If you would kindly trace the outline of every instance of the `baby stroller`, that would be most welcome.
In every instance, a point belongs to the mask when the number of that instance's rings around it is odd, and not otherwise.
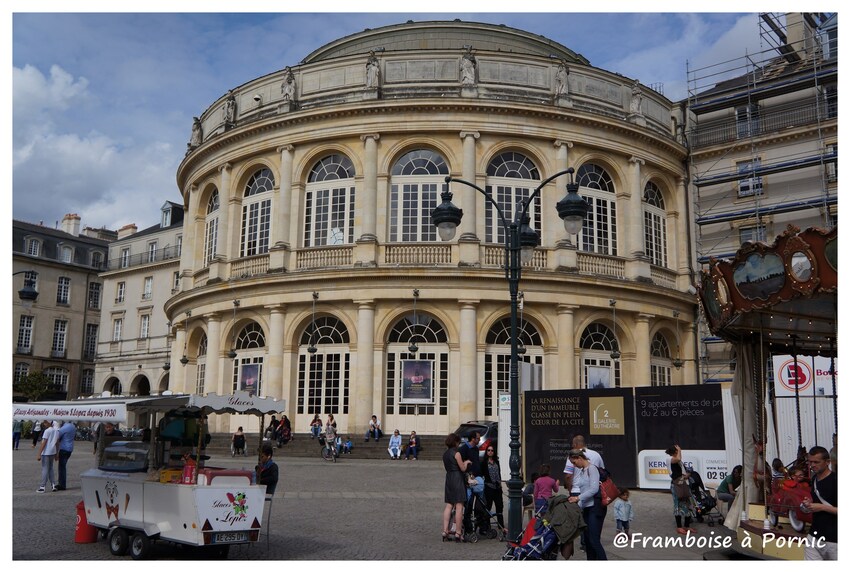
[[[231,444],[231,458],[237,455],[246,456],[245,443],[245,435],[238,435],[234,436]]]
[[[701,523],[707,520],[709,527],[723,522],[723,517],[718,508],[716,498],[712,496],[704,486],[702,479],[699,473],[691,470],[689,478],[690,487],[694,501],[695,516],[697,521]]]
[[[519,540],[514,542],[508,542],[506,551],[501,559],[506,561],[517,560],[556,560],[559,552],[559,541],[556,533],[552,527],[541,518],[546,511],[546,507],[542,507],[534,514],[526,526]]]
[[[467,488],[467,500],[464,510],[464,527],[466,531],[465,539],[469,542],[477,542],[479,538],[494,539],[498,537],[500,541],[504,541],[504,534],[495,513],[488,511],[486,502],[484,498],[484,487],[483,478],[475,477],[475,484]]]

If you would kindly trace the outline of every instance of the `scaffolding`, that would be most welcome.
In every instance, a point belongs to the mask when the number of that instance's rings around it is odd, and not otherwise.
[[[696,226],[695,247],[697,264],[703,266],[712,258],[731,258],[745,239],[772,242],[762,234],[767,222],[783,214],[815,210],[815,217],[802,213],[801,218],[828,229],[836,224],[837,209],[837,15],[817,13],[760,14],[758,19],[761,51],[699,68],[687,67],[688,109],[685,133],[689,152],[689,175]],[[703,319],[699,327],[701,376],[703,383],[731,381],[736,361],[725,341],[710,335]],[[784,173],[783,184],[773,184],[765,194],[763,177]],[[818,181],[811,175],[811,168],[820,168]],[[793,175],[809,168],[807,179]]]

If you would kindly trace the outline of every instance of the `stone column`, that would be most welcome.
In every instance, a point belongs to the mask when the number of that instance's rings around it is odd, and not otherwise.
[[[358,307],[357,359],[356,374],[353,383],[353,398],[349,415],[348,431],[354,435],[365,435],[367,427],[367,420],[374,413],[380,416],[382,409],[380,404],[381,392],[380,388],[381,378],[375,379],[374,372],[374,358],[373,354],[374,342],[375,314],[375,302],[371,299],[353,301]]]
[[[622,252],[630,258],[626,263],[626,275],[629,279],[647,282],[651,282],[651,274],[649,260],[645,253],[643,232],[643,190],[641,186],[641,167],[644,163],[644,160],[634,156],[629,159],[632,174],[629,186],[630,192],[628,206],[628,212],[619,211],[619,219],[626,222],[627,237],[625,247]]]
[[[691,261],[688,252],[696,253],[696,238],[689,228],[689,223],[685,214],[688,213],[687,203],[691,202],[691,195],[684,178],[680,177],[677,181],[677,200],[675,204],[676,214],[668,213],[668,219],[672,224],[667,227],[668,256],[675,259],[668,262],[669,267],[681,274],[678,286],[684,292],[690,285],[690,277],[691,265],[695,264],[695,261]]]
[[[203,229],[205,209],[198,205],[199,198],[198,187],[194,184],[189,187],[187,206],[184,216],[183,241],[180,259],[181,276],[188,277],[193,273],[196,261],[200,261],[203,267],[203,256],[198,257],[197,245],[200,241],[201,251],[203,250],[204,229]],[[190,281],[185,285],[181,280],[181,288],[186,291],[194,285]]]
[[[578,389],[578,380],[576,374],[576,363],[574,314],[580,307],[575,305],[559,304],[557,308],[558,320],[557,326],[558,330],[558,366],[555,373],[558,378],[548,387],[554,389]]]
[[[648,386],[650,383],[650,352],[651,340],[649,336],[649,321],[655,316],[650,314],[638,313],[635,318],[634,328],[635,352],[635,361],[634,366],[635,370],[631,377],[631,386],[635,387],[642,386]]]
[[[279,192],[272,204],[271,229],[269,255],[269,271],[279,270],[284,271],[289,267],[291,217],[292,169],[294,146],[290,145],[285,145],[277,148],[280,155],[280,170],[278,186]]]
[[[207,358],[205,376],[205,393],[215,392],[220,395],[223,395],[221,368],[223,358],[221,354],[221,316],[217,313],[212,313],[204,316],[207,322]]]
[[[237,190],[231,188],[231,175],[232,165],[228,163],[221,167],[222,193],[221,206],[224,210],[223,216],[219,220],[219,244],[217,251],[224,261],[229,262],[239,258],[239,248],[241,228],[241,197]],[[219,275],[218,278],[229,279],[229,263],[228,270]],[[212,278],[212,267],[209,277]]]
[[[477,204],[479,197],[479,193],[473,189],[458,185],[457,189],[463,189],[460,204],[464,214],[460,226],[460,239],[466,239],[477,240],[476,226],[477,222]],[[472,183],[476,184],[476,141],[480,136],[479,132],[463,131],[459,135],[463,142],[463,158],[461,178]]]
[[[544,229],[537,229],[541,234],[541,244],[544,248],[552,246],[558,247],[561,242],[566,241],[568,245],[577,244],[573,236],[568,235],[553,206],[566,195],[566,189],[570,179],[567,173],[556,178],[547,193],[545,189],[541,192],[541,209]],[[553,146],[555,150],[554,171],[566,170],[569,166],[568,150],[574,146],[572,142],[561,140],[554,140]],[[550,267],[554,268],[559,266],[557,257],[550,257]]]
[[[355,266],[361,266],[372,267],[377,266],[377,241],[376,228],[377,206],[377,176],[378,168],[377,145],[380,135],[375,133],[361,135],[361,139],[364,143],[363,178],[363,187],[362,192],[358,192],[356,199],[360,213],[360,224],[361,236],[356,240],[355,259]]]
[[[460,392],[459,397],[459,420],[469,420],[478,419],[479,415],[478,408],[478,387],[479,383],[478,376],[477,331],[477,307],[480,301],[476,300],[459,300],[460,313],[459,352],[459,362],[461,375],[459,379]]]
[[[286,305],[270,305],[265,307],[270,313],[269,337],[267,346],[268,352],[268,366],[264,373],[263,392],[264,396],[279,398],[288,398],[289,380],[283,378],[283,362],[284,328],[286,309]]]

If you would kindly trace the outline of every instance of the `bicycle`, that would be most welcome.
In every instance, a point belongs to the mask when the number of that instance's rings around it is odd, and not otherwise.
[[[321,447],[321,455],[324,460],[336,462],[336,460],[339,456],[339,452],[336,447],[335,440],[326,440],[326,435],[322,432],[319,436],[319,443]]]

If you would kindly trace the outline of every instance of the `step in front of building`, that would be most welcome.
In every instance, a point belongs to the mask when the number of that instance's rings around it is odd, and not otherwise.
[[[321,448],[317,439],[313,438],[308,433],[294,434],[294,439],[280,447],[275,449],[275,456],[290,457],[306,457],[319,456]],[[357,438],[352,437],[352,454],[345,454],[346,457],[365,459],[389,459],[388,446],[389,437],[385,434],[378,442],[371,438],[367,443],[361,435]],[[445,436],[420,436],[421,448],[418,459],[440,460],[445,449]],[[207,455],[220,456],[230,455],[231,435],[218,433],[212,435],[210,443],[206,449]],[[259,436],[246,434],[247,452],[250,458],[256,450],[259,442]]]

